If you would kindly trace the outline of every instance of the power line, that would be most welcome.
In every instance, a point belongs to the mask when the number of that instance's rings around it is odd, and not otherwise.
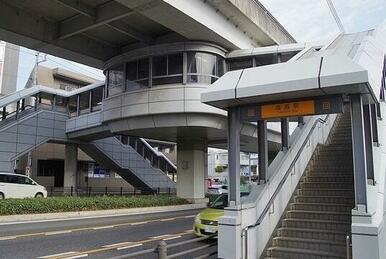
[[[330,10],[337,25],[341,33],[345,33],[345,30],[343,25],[341,21],[333,4],[331,0],[326,0]]]

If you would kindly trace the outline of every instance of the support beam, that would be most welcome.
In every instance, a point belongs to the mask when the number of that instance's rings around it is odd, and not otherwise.
[[[377,108],[376,104],[371,104],[371,120],[372,126],[371,124],[372,130],[372,132],[373,142],[379,145],[378,129],[377,120]]]
[[[240,142],[241,120],[241,115],[239,107],[233,107],[228,110],[228,156],[229,178],[229,206],[236,206],[240,205]]]
[[[65,144],[65,154],[64,175],[64,192],[66,193],[70,193],[72,187],[74,192],[76,188],[77,161],[78,153],[78,148],[76,144],[68,143],[69,144]]]
[[[367,212],[367,170],[365,150],[365,142],[363,116],[363,106],[362,99],[361,95],[350,95],[351,107],[352,139],[353,153],[354,175],[355,199],[357,211]]]
[[[73,18],[61,22],[59,26],[60,30],[58,38],[62,40],[73,36],[77,34],[85,32],[92,29],[129,16],[135,13],[131,10],[113,1],[103,5],[96,7],[96,15],[94,19],[80,15]]]
[[[267,130],[267,121],[263,120],[259,120],[257,125],[258,129],[258,164],[259,184],[261,179],[262,180],[264,184],[268,178],[267,176],[268,166],[268,151]]]
[[[96,17],[96,10],[90,6],[81,2],[82,1],[76,0],[54,0],[58,3],[79,13],[93,19]]]
[[[371,181],[374,184],[375,179],[374,178],[373,154],[373,150],[372,131],[372,124],[371,119],[372,115],[371,114],[370,105],[364,105],[363,108],[364,131],[365,139],[365,153],[366,157],[367,175],[367,179]]]
[[[282,118],[281,121],[281,138],[282,150],[285,151],[289,149],[289,119],[287,118]]]
[[[149,44],[155,40],[151,37],[145,34],[141,33],[136,30],[135,30],[128,25],[120,21],[114,21],[107,24],[105,25],[119,32],[137,40],[145,43]]]

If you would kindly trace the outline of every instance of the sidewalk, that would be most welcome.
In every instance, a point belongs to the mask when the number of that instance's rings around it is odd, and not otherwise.
[[[147,214],[165,212],[176,211],[180,211],[205,208],[207,203],[198,203],[196,204],[191,204],[171,206],[148,207],[140,208],[121,209],[109,210],[83,211],[71,212],[50,213],[38,214],[28,214],[14,215],[0,216],[0,224],[5,223],[29,223],[46,221],[63,220],[94,218],[107,217],[120,216],[142,214]]]

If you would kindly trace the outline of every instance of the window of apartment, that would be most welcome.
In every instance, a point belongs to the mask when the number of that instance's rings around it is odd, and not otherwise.
[[[183,69],[183,56],[182,52],[177,54],[174,54],[162,56],[157,56],[153,57],[152,66],[152,85],[156,85],[175,84],[182,83]]]

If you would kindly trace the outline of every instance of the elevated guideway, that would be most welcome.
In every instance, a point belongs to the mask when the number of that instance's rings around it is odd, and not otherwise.
[[[139,143],[136,148],[124,143],[118,138],[106,134],[98,139],[90,141],[82,141],[69,137],[66,131],[66,122],[71,118],[71,98],[86,94],[94,93],[104,85],[99,83],[70,92],[56,90],[42,86],[37,86],[17,92],[0,99],[1,116],[0,127],[0,172],[13,172],[14,162],[18,158],[45,143],[51,142],[66,144],[76,144],[96,161],[105,167],[114,170],[123,178],[136,188],[145,191],[163,191],[175,188],[175,183],[167,176],[165,172],[176,172],[176,166],[164,156],[155,150],[142,139],[134,139]],[[99,102],[95,100],[90,102],[98,104],[93,108],[98,114]]]
[[[219,221],[219,258],[385,258],[385,193],[385,154],[383,146],[385,124],[381,118],[385,115],[386,23],[376,29],[358,33],[340,35],[322,48],[306,48],[286,63],[228,72],[201,95],[202,102],[227,110],[230,114],[228,123],[232,126],[228,138],[230,163],[229,206]],[[304,115],[304,124],[296,129],[289,139],[289,148],[280,152],[269,166],[264,159],[259,161],[259,172],[263,172],[263,183],[254,187],[250,195],[240,200],[237,173],[239,145],[239,123],[246,119],[258,121],[259,134],[264,133],[266,121],[290,118]],[[259,143],[259,157],[264,156],[264,143]]]

